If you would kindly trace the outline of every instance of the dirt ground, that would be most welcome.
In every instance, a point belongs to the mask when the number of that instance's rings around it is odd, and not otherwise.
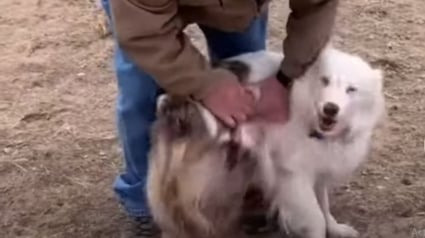
[[[0,7],[0,117],[0,237],[10,238],[19,237],[43,238],[70,237],[118,237],[118,230],[122,216],[111,189],[113,179],[121,167],[120,152],[117,142],[114,121],[116,86],[112,67],[112,40],[103,34],[101,14],[93,2],[86,0],[0,0]],[[354,225],[361,231],[362,237],[375,238],[425,238],[425,153],[424,149],[425,129],[425,97],[421,95],[425,88],[425,0],[357,0],[342,2],[338,19],[336,37],[337,44],[348,51],[358,53],[386,71],[385,86],[388,109],[388,116],[385,126],[378,132],[369,163],[355,180],[334,195],[333,210],[338,218]],[[280,41],[284,34],[286,2],[279,0],[272,5],[269,35],[269,47],[279,51]],[[198,45],[202,45],[203,39],[195,27],[188,30]]]

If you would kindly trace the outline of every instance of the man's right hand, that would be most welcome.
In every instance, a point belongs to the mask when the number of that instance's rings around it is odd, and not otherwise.
[[[241,85],[238,81],[234,80],[221,80],[213,84],[201,101],[205,107],[209,109],[215,116],[228,126],[232,128],[238,124],[244,122],[248,117],[254,113],[254,109],[255,99],[253,94],[246,88]]]

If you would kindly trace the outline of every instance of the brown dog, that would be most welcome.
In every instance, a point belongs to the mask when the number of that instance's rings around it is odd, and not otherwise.
[[[152,138],[153,142],[150,157],[150,167],[148,177],[148,198],[154,219],[162,230],[164,237],[191,237],[195,238],[220,237],[234,237],[238,231],[238,220],[242,209],[243,199],[254,173],[255,161],[247,151],[231,141],[221,142],[210,135],[199,108],[196,103],[186,99],[174,97],[169,97],[162,101],[158,111],[158,119],[154,126]]]

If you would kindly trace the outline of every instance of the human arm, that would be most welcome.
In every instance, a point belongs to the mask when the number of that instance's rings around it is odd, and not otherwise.
[[[339,0],[290,0],[289,4],[291,11],[286,25],[287,36],[283,42],[283,50],[285,57],[282,63],[281,72],[281,77],[285,77],[292,79],[299,77],[304,73],[307,68],[311,65],[328,42],[333,30]]]
[[[224,79],[237,79],[230,72],[220,69],[212,69],[208,62],[196,48],[192,44],[190,40],[183,31],[183,24],[182,20],[178,15],[178,0],[111,0],[112,13],[116,36],[120,46],[137,65],[155,78],[160,87],[169,93],[179,95],[200,97],[210,85],[213,81]]]
[[[111,0],[112,17],[116,36],[120,46],[138,66],[153,77],[161,88],[171,94],[192,97],[201,101],[220,119],[230,125],[242,120],[252,111],[253,100],[238,82],[236,76],[224,69],[212,68],[209,63],[193,45],[190,40],[183,32],[184,23],[178,14],[178,0]]]

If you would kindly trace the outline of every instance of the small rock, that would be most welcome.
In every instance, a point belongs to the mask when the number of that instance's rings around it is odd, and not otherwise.
[[[385,187],[381,185],[378,185],[376,188],[379,190],[383,190]]]
[[[81,72],[82,73],[78,73],[77,76],[80,77],[84,77],[85,75],[85,73]]]
[[[357,207],[357,209],[356,209],[359,214],[363,215],[367,214],[367,213],[369,209],[368,209],[364,207]]]
[[[4,153],[6,154],[10,154],[12,151],[13,150],[9,147],[5,147],[3,150]]]
[[[350,189],[350,186],[348,185],[345,185],[341,186],[341,189],[347,191],[351,190]]]
[[[32,83],[31,86],[32,87],[42,87],[42,83],[38,81],[36,81]]]
[[[411,180],[407,178],[403,178],[401,182],[403,183],[401,184],[408,186],[412,185],[412,181]]]

